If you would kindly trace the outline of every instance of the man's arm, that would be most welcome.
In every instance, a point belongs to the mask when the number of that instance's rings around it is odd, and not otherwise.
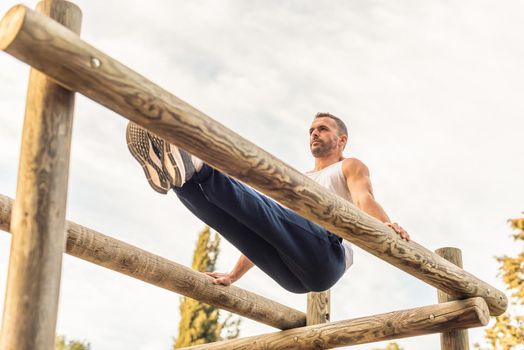
[[[207,275],[214,278],[213,283],[216,284],[229,285],[233,283],[239,279],[250,269],[255,265],[245,256],[242,254],[231,272],[227,273],[213,272],[206,272]]]
[[[389,217],[379,203],[375,200],[369,174],[369,170],[365,164],[356,158],[349,158],[344,160],[342,167],[348,189],[355,205],[365,212],[383,222],[390,227],[404,239],[409,241],[409,235],[401,226],[396,223],[391,223]]]

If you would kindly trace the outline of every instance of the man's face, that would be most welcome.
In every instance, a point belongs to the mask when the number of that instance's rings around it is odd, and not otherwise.
[[[309,130],[310,138],[310,149],[313,156],[317,158],[319,157],[323,157],[337,150],[338,147],[343,147],[339,136],[338,135],[338,131],[336,123],[333,119],[326,117],[321,117],[314,120]]]

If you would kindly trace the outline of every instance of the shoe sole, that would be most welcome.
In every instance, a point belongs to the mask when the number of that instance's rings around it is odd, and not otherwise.
[[[162,194],[166,194],[170,188],[170,182],[167,177],[162,168],[162,162],[155,153],[148,135],[147,131],[134,123],[130,122],[127,127],[126,134],[126,139],[129,151],[142,167],[149,184],[155,191]]]

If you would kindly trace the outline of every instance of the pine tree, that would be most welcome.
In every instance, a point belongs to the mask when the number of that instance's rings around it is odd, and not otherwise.
[[[184,296],[181,300],[180,309],[181,319],[179,325],[179,335],[174,344],[174,349],[187,346],[194,345],[203,344],[225,339],[232,339],[238,337],[239,333],[239,329],[240,319],[234,318],[229,314],[223,322],[219,322],[219,309],[215,307]],[[199,235],[194,253],[192,267],[194,269],[201,272],[210,272],[214,271],[216,262],[219,252],[220,236],[215,233],[214,237],[211,241],[211,230],[207,226]],[[225,337],[221,337],[222,332],[228,333]]]
[[[488,348],[475,344],[475,347],[480,349],[507,350],[517,350],[524,349],[524,316],[520,316],[514,312],[518,309],[524,307],[524,250],[515,257],[503,256],[496,259],[500,264],[499,269],[502,279],[511,293],[510,299],[513,311],[504,314],[496,318],[496,323],[485,331],[485,336]],[[524,218],[515,219],[509,220],[511,227],[519,232],[512,235],[513,239],[522,243],[524,242]]]

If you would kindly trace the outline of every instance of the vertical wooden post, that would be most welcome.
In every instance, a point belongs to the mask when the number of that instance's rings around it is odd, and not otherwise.
[[[71,136],[74,102],[74,94],[50,81],[46,76],[32,68],[30,73],[19,167],[16,198],[13,212],[11,228],[13,233],[11,248],[0,346],[0,350],[50,350],[54,347],[62,258],[65,247],[64,233]],[[64,0],[44,0],[37,5],[37,10],[56,20],[77,33],[80,33],[81,11],[77,6]]]
[[[469,350],[468,332],[465,328],[464,330],[454,330],[441,333],[441,350]],[[453,263],[461,268],[463,267],[461,251],[459,248],[445,247],[435,250],[436,254]],[[441,303],[451,301],[459,299],[449,295],[439,290],[438,291],[438,302]]]
[[[330,290],[320,292],[311,292],[307,294],[307,305],[306,324],[307,326],[329,322],[330,318]]]
[[[320,292],[309,292],[307,295],[307,305],[306,322],[306,326],[309,326],[318,324],[329,323],[330,319],[330,290]]]

